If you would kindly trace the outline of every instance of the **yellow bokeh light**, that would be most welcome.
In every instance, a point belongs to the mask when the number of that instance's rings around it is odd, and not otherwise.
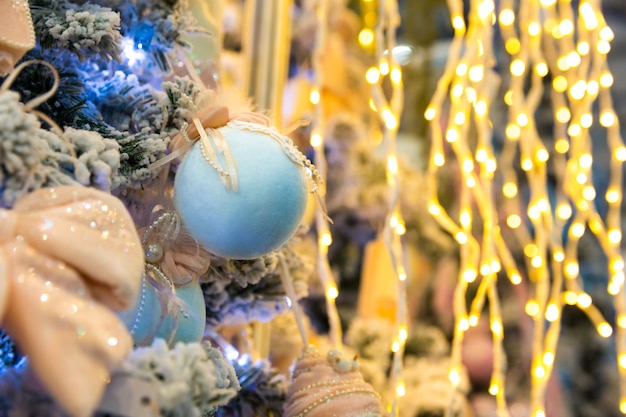
[[[584,1],[586,2],[582,2],[579,8],[580,14],[582,18],[585,27],[588,31],[592,31],[596,29],[598,24],[597,17],[596,19],[595,13],[592,7],[588,2]]]
[[[571,114],[570,110],[566,107],[562,107],[558,108],[555,114],[555,117],[558,122],[562,123],[566,123],[570,120],[571,116]]]
[[[456,241],[460,244],[462,245],[467,243],[468,242],[468,238],[466,234],[463,232],[457,232],[455,236]]]
[[[495,318],[491,321],[490,327],[493,334],[498,337],[502,335],[503,330],[503,326],[501,321],[499,319]]]
[[[462,210],[459,216],[459,221],[462,227],[468,227],[471,225],[472,217],[469,211],[467,210]]]
[[[474,169],[474,164],[472,160],[471,159],[467,159],[463,161],[462,168],[464,172],[469,173],[473,171]]]
[[[591,154],[589,153],[583,153],[579,158],[578,162],[580,167],[586,169],[591,168],[593,162],[593,158]]]
[[[468,76],[471,82],[477,83],[479,82],[483,79],[484,73],[484,66],[482,65],[474,65],[476,66],[472,66],[469,70]]]
[[[469,283],[471,283],[475,281],[478,275],[477,271],[474,269],[468,269],[464,271],[462,276],[463,280]]]
[[[544,163],[548,161],[549,157],[549,153],[545,148],[541,148],[536,151],[536,159],[541,162]]]
[[[510,280],[513,285],[517,285],[521,284],[522,280],[522,279],[519,273],[515,272],[511,272],[509,276]]]
[[[545,365],[549,367],[550,365],[551,367],[554,362],[555,356],[554,352],[552,352],[548,351],[544,353],[542,360]]]
[[[613,155],[615,159],[621,162],[622,162],[626,161],[626,147],[622,145],[621,145],[615,149]]]
[[[608,203],[614,204],[619,202],[621,196],[619,191],[615,188],[609,188],[605,194],[605,198]]]
[[[546,375],[546,371],[544,366],[542,365],[538,365],[534,367],[533,372],[533,376],[540,379],[542,378]]]
[[[518,190],[517,185],[513,182],[506,182],[503,187],[503,192],[504,196],[508,198],[512,198],[516,196]]]
[[[596,47],[599,54],[605,55],[609,53],[611,49],[610,43],[609,42],[604,40],[601,40],[597,43]]]
[[[320,92],[316,89],[312,89],[310,92],[309,99],[311,103],[315,105],[319,103],[320,99]]]
[[[320,134],[316,132],[313,132],[310,139],[310,143],[312,147],[317,148],[322,145],[322,139]]]
[[[525,171],[531,171],[533,168],[533,163],[531,158],[526,157],[522,159],[521,164],[521,168]]]
[[[382,60],[379,64],[379,70],[381,75],[385,76],[389,74],[390,70],[389,64],[387,60]]]
[[[594,96],[598,94],[600,85],[599,86],[599,82],[595,80],[590,80],[587,84],[587,93],[592,96]]]
[[[564,252],[562,250],[558,250],[558,249],[554,251],[553,255],[553,259],[557,262],[563,262],[565,258]]]
[[[585,81],[583,80],[579,80],[570,88],[569,92],[571,97],[575,99],[576,100],[581,100],[585,95],[587,86]]]
[[[590,185],[589,185],[585,187],[584,186],[582,193],[584,199],[588,201],[592,201],[594,200],[596,196],[596,192],[594,187]]]
[[[513,10],[512,9],[504,8],[506,9],[502,9],[499,15],[499,21],[501,25],[506,26],[511,26],[515,21],[515,14]]]
[[[507,105],[511,106],[513,103],[513,92],[512,90],[508,90],[504,95],[504,101]]]
[[[428,209],[429,213],[432,215],[437,216],[441,214],[441,208],[438,204],[434,203],[430,203]]]
[[[535,66],[535,72],[541,77],[545,77],[548,73],[549,72],[548,65],[544,62],[543,61],[538,63]]]
[[[570,136],[575,138],[576,137],[580,136],[581,132],[582,134],[582,129],[579,123],[572,123],[569,127],[567,131]]]
[[[568,65],[570,68],[574,68],[580,65],[581,61],[581,57],[576,51],[572,51],[566,57]]]
[[[567,277],[571,279],[576,278],[578,275],[579,271],[579,267],[578,262],[574,261],[568,261],[565,265],[564,271]]]
[[[609,88],[613,85],[614,79],[613,75],[609,72],[607,71],[603,73],[602,73],[599,79],[600,86],[604,88]]]
[[[572,20],[566,18],[561,21],[559,26],[560,28],[561,33],[565,36],[572,34],[574,29],[574,24]]]
[[[581,115],[580,120],[580,125],[584,128],[588,129],[593,123],[593,116],[589,113],[585,113]]]
[[[578,238],[582,237],[584,235],[586,228],[585,224],[581,222],[574,222],[570,227],[570,233],[573,237]]]
[[[538,247],[533,243],[526,244],[523,250],[525,255],[530,258],[537,256],[537,255],[539,251]]]
[[[516,124],[510,124],[506,126],[505,132],[506,136],[511,140],[517,140],[519,139],[521,135],[521,131],[520,127]]]
[[[592,304],[592,298],[586,293],[579,293],[578,296],[577,301],[577,305],[581,308],[585,309],[590,307]]]
[[[481,100],[477,101],[474,107],[475,110],[478,116],[485,116],[487,113],[488,105],[486,101],[484,100]]]
[[[558,218],[562,220],[566,220],[570,218],[572,214],[572,210],[571,206],[567,203],[562,203],[557,206],[556,213]]]
[[[530,36],[535,37],[541,34],[541,26],[538,21],[533,21],[528,24],[528,32]]]
[[[534,220],[538,220],[541,216],[541,211],[537,205],[535,204],[534,204],[529,206],[527,210],[528,216],[530,219]]]
[[[521,44],[518,38],[510,38],[506,40],[505,44],[505,48],[507,52],[511,55],[515,55],[519,53],[521,49]]]
[[[395,67],[391,70],[390,79],[394,84],[400,84],[402,80],[402,72],[399,67]]]
[[[512,214],[507,217],[506,224],[512,229],[516,229],[520,227],[522,223],[520,216],[516,214]]]
[[[590,49],[589,43],[586,41],[580,41],[577,45],[576,49],[579,55],[584,56],[585,56],[589,53]]]
[[[568,82],[567,80],[564,76],[561,75],[557,76],[553,79],[553,89],[556,91],[561,93],[566,91],[568,87]]]
[[[606,322],[602,322],[597,325],[597,330],[598,334],[602,337],[607,338],[611,336],[613,332],[613,330],[610,324]]]
[[[559,319],[560,315],[560,310],[557,304],[553,302],[549,304],[548,305],[546,309],[545,316],[546,320],[550,322],[554,322]]]
[[[452,24],[453,28],[457,31],[464,31],[465,29],[465,22],[463,17],[459,15],[457,15],[452,18]]]
[[[453,387],[458,387],[461,382],[461,376],[459,372],[456,368],[454,368],[449,371],[449,380]]]
[[[468,68],[467,64],[465,63],[461,63],[459,64],[458,64],[455,71],[457,76],[462,77],[466,75]]]
[[[512,75],[517,76],[521,76],[524,74],[526,67],[524,61],[521,59],[516,59],[511,62],[510,67],[510,71]]]
[[[576,292],[572,291],[566,291],[564,294],[564,299],[565,303],[572,306],[577,304],[578,300],[578,296]]]
[[[326,292],[326,296],[330,299],[336,299],[338,296],[339,295],[338,290],[336,286],[329,286]]]
[[[570,147],[569,142],[566,138],[559,138],[555,143],[554,147],[556,152],[561,153],[559,154],[564,154],[568,152]]]
[[[374,67],[370,67],[366,72],[365,76],[366,80],[368,83],[373,85],[378,83],[380,79],[380,72],[378,68]]]
[[[607,237],[610,243],[616,245],[620,243],[622,239],[622,234],[620,230],[618,229],[610,229],[608,232]]]
[[[614,126],[617,120],[614,112],[612,111],[606,111],[601,114],[600,119],[600,123],[603,127],[608,128]]]
[[[610,27],[608,26],[604,26],[599,32],[599,38],[605,41],[610,41],[614,40],[614,33]]]
[[[320,239],[320,243],[322,246],[329,247],[332,243],[332,237],[330,233],[328,232],[324,232],[321,237]]]
[[[452,87],[451,94],[453,97],[460,98],[463,94],[464,88],[462,84],[457,83]]]
[[[374,33],[371,29],[367,28],[363,28],[360,32],[358,36],[358,40],[360,44],[364,47],[368,47],[373,45],[374,39]]]

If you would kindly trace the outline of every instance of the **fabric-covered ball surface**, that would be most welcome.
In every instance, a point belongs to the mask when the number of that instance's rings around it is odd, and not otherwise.
[[[174,188],[174,199],[176,208],[185,226],[205,249],[217,255],[232,259],[252,259],[278,249],[293,235],[299,226],[307,205],[308,184],[305,169],[290,158],[277,140],[264,132],[224,126],[218,129],[223,136],[234,161],[239,190],[227,189],[223,184],[217,171],[203,156],[200,142],[196,143],[186,155],[176,173]],[[226,166],[223,155],[218,155],[219,160]]]
[[[177,342],[189,343],[198,342],[203,338],[206,316],[202,291],[197,281],[176,288],[176,296],[185,304],[181,306],[174,304],[168,307],[167,294],[159,294],[157,289],[146,280],[143,285],[142,290],[133,308],[119,314],[120,318],[131,332],[135,346],[146,346],[151,344],[154,339],[161,338],[168,342],[170,346],[174,346]]]

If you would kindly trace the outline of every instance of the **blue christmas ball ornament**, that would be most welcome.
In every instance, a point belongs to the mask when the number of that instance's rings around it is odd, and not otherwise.
[[[279,134],[275,129],[252,123],[232,121],[225,126],[206,130],[210,140],[198,140],[184,158],[177,170],[174,185],[174,202],[183,224],[205,249],[217,255],[232,259],[252,259],[278,249],[295,233],[301,223],[307,204],[309,186],[306,170],[311,168],[310,162],[293,146],[291,140]]]
[[[161,338],[169,342],[170,346],[174,346],[179,341],[184,343],[199,342],[204,334],[206,319],[206,313],[203,294],[198,281],[193,281],[180,287],[176,287],[175,294],[180,301],[176,303],[169,302],[167,294],[161,293],[151,284],[149,280],[144,278],[138,299],[133,308],[121,313],[119,317],[129,330],[133,339],[135,346],[143,346],[150,345],[154,339]]]

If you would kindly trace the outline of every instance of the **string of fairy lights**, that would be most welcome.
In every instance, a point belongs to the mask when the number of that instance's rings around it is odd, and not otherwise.
[[[454,302],[456,320],[450,374],[451,383],[457,387],[460,381],[461,347],[464,333],[479,322],[486,300],[494,345],[493,372],[489,392],[496,397],[499,415],[506,415],[502,318],[496,285],[499,273],[503,271],[514,286],[522,283],[522,269],[529,280],[530,294],[524,310],[533,320],[531,376],[531,407],[533,417],[545,417],[545,392],[553,368],[563,306],[575,305],[588,315],[601,337],[611,337],[614,328],[604,318],[583,288],[578,257],[579,242],[587,232],[594,234],[608,260],[608,293],[614,297],[617,316],[616,343],[622,385],[620,409],[626,414],[626,306],[624,302],[624,263],[620,249],[621,238],[622,167],[626,154],[610,94],[613,79],[606,62],[613,34],[602,14],[599,0],[581,0],[575,10],[570,0],[501,0],[497,11],[493,0],[470,0],[470,11],[466,22],[462,0],[448,0],[454,34],[447,64],[425,116],[431,122],[432,140],[428,173],[430,192],[429,211],[444,229],[453,235],[460,246],[460,272]],[[604,130],[611,158],[607,172],[609,183],[605,193],[606,213],[600,215],[597,189],[594,185],[594,160],[591,131],[598,127]],[[447,212],[437,198],[438,172],[449,164],[458,164],[462,177],[459,214]],[[498,58],[494,52],[496,24],[504,42],[509,73],[501,77],[506,84],[504,97],[498,96],[497,82],[500,78],[494,70]],[[508,107],[502,149],[494,153],[493,138],[500,133],[490,117],[492,105],[502,99]],[[545,90],[549,89],[552,112],[552,134],[542,136],[536,115]],[[523,265],[517,265],[511,252],[512,244],[521,244],[524,255]],[[467,312],[466,303],[469,285],[478,285]],[[516,236],[517,243],[504,239],[503,228]],[[528,196],[520,197],[522,185],[528,188]],[[594,104],[599,108],[594,121]]]
[[[387,185],[387,214],[382,233],[391,261],[397,287],[397,305],[395,329],[395,335],[391,345],[393,356],[390,380],[393,390],[388,407],[391,417],[399,415],[398,399],[406,395],[406,389],[403,373],[403,359],[406,341],[408,337],[407,286],[407,271],[403,252],[402,237],[406,230],[405,224],[400,208],[401,181],[399,175],[399,171],[396,140],[404,102],[402,71],[398,62],[394,58],[393,52],[397,45],[396,33],[401,21],[397,0],[380,0],[375,9],[373,1],[364,0],[363,6],[365,26],[359,37],[360,43],[365,46],[373,45],[377,64],[369,68],[365,74],[366,80],[371,86],[370,108],[376,113],[382,127],[382,142],[387,162],[386,169]],[[387,93],[382,86],[387,79],[392,87]]]
[[[329,0],[317,0],[315,7],[317,25],[316,40],[312,56],[312,62],[313,78],[309,98],[314,110],[310,140],[311,145],[315,151],[314,163],[319,172],[320,177],[322,181],[317,191],[322,201],[325,197],[326,193],[327,164],[324,151],[325,125],[321,95],[323,83],[322,58],[327,39]],[[318,236],[317,271],[325,293],[327,312],[329,319],[329,332],[332,345],[336,348],[342,348],[342,333],[340,319],[336,305],[336,299],[339,293],[328,258],[328,250],[333,241],[328,219],[322,206],[318,206],[315,215],[315,224]]]

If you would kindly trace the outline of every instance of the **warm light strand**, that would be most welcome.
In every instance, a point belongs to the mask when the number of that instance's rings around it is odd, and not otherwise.
[[[603,338],[615,333],[622,380],[626,379],[626,303],[623,298],[624,262],[620,254],[621,232],[622,168],[626,155],[609,89],[614,81],[605,61],[614,34],[606,24],[597,1],[580,0],[577,14],[569,1],[500,0],[497,11],[493,0],[470,0],[469,28],[465,23],[462,0],[448,0],[454,35],[443,74],[424,116],[431,123],[432,139],[429,162],[429,211],[444,229],[454,237],[460,246],[460,270],[453,303],[456,317],[450,378],[453,385],[457,385],[461,363],[460,346],[465,331],[480,318],[487,300],[494,348],[494,371],[489,392],[496,397],[499,415],[506,415],[502,341],[502,322],[496,285],[498,270],[502,269],[514,285],[522,284],[522,277],[500,228],[506,228],[524,249],[524,261],[529,280],[531,298],[526,304],[526,311],[534,321],[532,355],[531,416],[545,415],[544,405],[546,385],[552,371],[564,304],[575,305],[585,312]],[[609,261],[609,293],[615,297],[615,307],[619,317],[625,318],[615,329],[604,319],[582,288],[578,262],[578,244],[586,233],[594,234]],[[493,83],[499,78],[493,71],[496,60],[491,47],[494,43],[493,24],[497,22],[510,58],[504,101],[508,108],[507,121],[503,127],[504,145],[496,156],[492,146],[491,103],[495,101]],[[612,156],[608,169],[610,180],[605,195],[599,195],[593,181],[593,159],[590,130],[596,123],[606,129],[608,146]],[[457,163],[462,177],[459,199],[459,218],[456,222],[439,203],[436,192],[439,171],[450,163]],[[535,122],[547,75],[552,79],[550,94],[554,120],[553,143],[541,137]],[[474,282],[478,285],[468,316],[465,305],[468,285]],[[556,176],[556,195],[548,196],[548,165]],[[528,203],[520,197],[518,172],[525,177],[528,188]],[[597,211],[594,199],[605,197],[609,209],[603,218]],[[493,186],[501,181],[502,198],[493,194]],[[626,392],[622,386],[622,404],[626,410]],[[447,157],[446,146],[451,149],[454,157]],[[503,211],[505,221],[501,226],[498,220]]]
[[[402,76],[401,68],[394,58],[393,53],[396,46],[395,34],[400,24],[400,17],[397,0],[379,0],[378,21],[375,30],[375,41],[379,72],[377,77],[370,75],[368,82],[372,84],[371,95],[375,111],[380,121],[383,135],[383,144],[387,161],[388,204],[386,219],[382,233],[396,276],[397,293],[396,334],[391,349],[393,355],[390,381],[393,391],[389,408],[391,417],[399,415],[398,399],[406,394],[403,375],[403,360],[405,345],[408,335],[408,314],[406,298],[407,277],[402,245],[402,236],[405,232],[404,222],[400,208],[400,182],[396,142],[397,132],[404,102]],[[382,85],[387,76],[391,86],[391,93],[387,97]]]
[[[323,76],[321,58],[326,45],[328,25],[328,16],[329,0],[317,0],[315,7],[317,26],[316,42],[312,55],[313,83],[309,94],[309,99],[314,109],[310,142],[315,151],[314,162],[323,182],[317,191],[323,200],[326,194],[325,182],[327,175],[327,164],[324,152],[325,122],[323,115],[323,105],[320,94],[323,83]],[[336,305],[336,299],[339,295],[338,290],[328,258],[329,247],[332,243],[332,237],[327,219],[322,207],[318,206],[315,217],[315,222],[318,239],[317,271],[324,289],[329,323],[329,332],[332,345],[336,348],[342,348],[342,333],[340,319]]]

